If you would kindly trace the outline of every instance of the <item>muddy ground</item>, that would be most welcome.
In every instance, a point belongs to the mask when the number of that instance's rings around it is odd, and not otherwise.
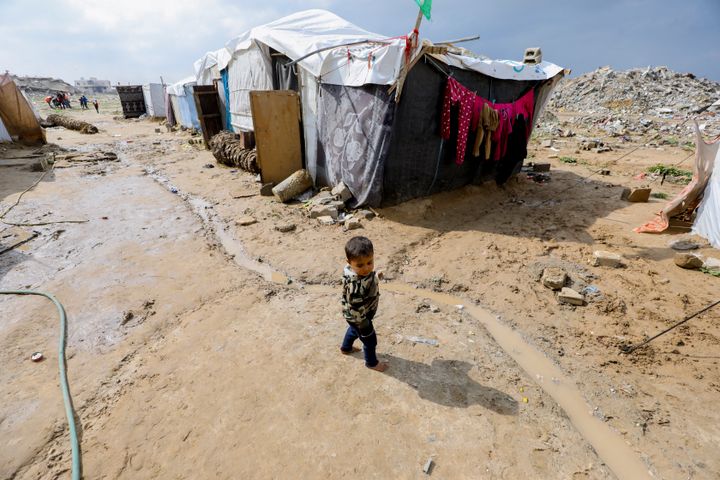
[[[119,154],[119,162],[60,162],[4,219],[17,223],[86,221],[14,228],[39,232],[36,238],[0,256],[0,289],[28,288],[52,292],[64,303],[69,315],[68,351],[69,377],[79,420],[85,478],[424,478],[423,464],[434,459],[433,478],[634,478],[633,461],[657,479],[720,477],[720,416],[713,407],[720,391],[718,312],[704,314],[631,356],[619,355],[619,345],[639,341],[717,299],[720,278],[675,267],[668,241],[688,235],[678,229],[662,235],[635,234],[631,229],[650,219],[664,202],[628,203],[620,199],[621,188],[651,182],[632,178],[650,165],[679,163],[690,154],[680,146],[644,147],[647,139],[634,138],[605,153],[579,151],[577,138],[555,139],[554,149],[540,147],[545,137],[533,138],[530,160],[551,162],[551,182],[539,184],[521,177],[504,186],[472,186],[384,209],[360,231],[349,232],[308,219],[303,204],[283,205],[256,194],[259,186],[253,175],[216,165],[209,151],[188,143],[189,132],[168,132],[156,122],[114,119],[116,107],[101,100],[101,114],[73,110],[67,114],[92,121],[102,130],[96,136],[49,128],[47,141],[81,151],[109,150]],[[58,325],[55,310],[45,299],[0,296],[0,446],[0,479],[69,478],[70,454],[55,362]],[[344,330],[338,300],[344,241],[358,232],[374,240],[378,266],[388,274],[376,323],[380,356],[391,364],[385,375],[363,368],[362,358],[340,356],[337,349]],[[32,149],[1,147],[0,158],[16,165],[0,167],[0,199],[5,209],[42,174],[33,170]],[[598,291],[584,307],[564,306],[537,280],[546,266],[563,266],[578,290],[592,284]],[[590,266],[589,259],[597,248],[621,253],[627,266],[617,269]],[[652,187],[671,196],[683,186],[656,181]],[[412,335],[438,340],[439,346],[413,343]],[[32,364],[29,355],[42,350],[47,360]],[[235,220],[250,215],[258,222],[242,227]],[[293,232],[279,233],[276,225],[295,223]],[[720,258],[703,240],[702,254]],[[602,167],[611,175],[592,174]]]

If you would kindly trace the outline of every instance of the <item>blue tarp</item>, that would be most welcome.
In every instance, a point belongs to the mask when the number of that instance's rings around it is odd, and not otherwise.
[[[177,96],[177,101],[180,111],[178,116],[181,124],[188,128],[194,128],[200,130],[200,123],[193,96],[193,89],[191,85],[184,85],[185,96]]]
[[[230,104],[230,95],[228,79],[228,72],[227,68],[221,71],[221,77],[223,85],[224,93],[226,99],[225,104],[226,126],[227,130],[234,131],[232,125],[231,119]]]

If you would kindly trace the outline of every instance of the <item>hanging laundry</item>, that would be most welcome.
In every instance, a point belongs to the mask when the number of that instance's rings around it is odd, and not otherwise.
[[[499,124],[499,119],[497,111],[492,108],[489,103],[480,97],[477,97],[475,104],[477,106],[479,100],[483,101],[481,109],[477,119],[476,136],[475,142],[473,148],[473,156],[477,157],[480,156],[481,145],[484,140],[484,159],[489,161],[491,152],[491,134],[495,131]]]
[[[450,137],[450,111],[453,104],[459,104],[458,125],[458,135],[456,149],[456,164],[461,165],[464,159],[470,123],[472,118],[472,113],[476,96],[453,78],[448,78],[446,86],[441,117],[441,136],[447,141]]]
[[[508,142],[509,137],[513,130],[513,125],[517,117],[522,117],[524,121],[524,130],[526,143],[530,136],[534,110],[534,90],[531,89],[519,99],[512,103],[494,104],[493,108],[498,111],[499,119],[499,125],[493,134],[492,141],[495,145],[495,149],[492,157],[496,162],[506,155]]]

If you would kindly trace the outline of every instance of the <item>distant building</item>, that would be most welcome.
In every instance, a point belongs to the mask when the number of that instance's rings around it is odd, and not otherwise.
[[[84,79],[82,76],[80,79],[75,81],[75,87],[85,92],[90,93],[110,93],[114,92],[114,88],[109,80],[99,80],[95,77],[91,77],[88,79]]]

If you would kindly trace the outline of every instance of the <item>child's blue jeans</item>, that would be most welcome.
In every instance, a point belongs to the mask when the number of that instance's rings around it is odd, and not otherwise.
[[[371,368],[377,366],[379,362],[376,355],[377,337],[371,320],[368,326],[361,329],[349,324],[342,343],[341,350],[345,352],[351,352],[354,341],[358,339],[362,342],[363,346],[365,362],[366,366]]]

